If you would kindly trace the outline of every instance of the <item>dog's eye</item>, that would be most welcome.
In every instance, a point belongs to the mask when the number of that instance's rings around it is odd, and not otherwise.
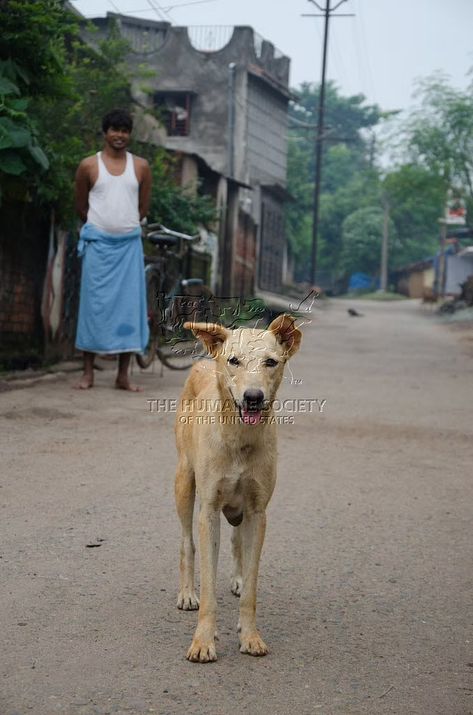
[[[271,358],[269,358],[264,361],[264,365],[268,367],[275,367],[278,365],[278,361],[275,360]]]
[[[228,363],[234,366],[236,366],[240,365],[240,362],[238,358],[234,356],[233,356],[228,359]]]

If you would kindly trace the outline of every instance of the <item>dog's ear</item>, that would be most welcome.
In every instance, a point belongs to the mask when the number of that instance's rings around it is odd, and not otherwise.
[[[184,328],[192,330],[197,338],[202,342],[211,356],[216,357],[221,347],[230,335],[231,331],[220,325],[212,323],[198,322],[200,323],[184,322]]]
[[[282,314],[272,321],[268,328],[269,331],[273,333],[278,341],[284,348],[288,358],[292,356],[299,349],[302,338],[302,333],[296,326],[294,318],[287,314]]]

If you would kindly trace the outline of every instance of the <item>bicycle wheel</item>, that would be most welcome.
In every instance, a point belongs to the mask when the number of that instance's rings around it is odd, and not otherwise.
[[[159,298],[161,287],[161,281],[160,276],[151,270],[146,272],[147,313],[148,314],[149,336],[148,344],[144,352],[136,354],[136,360],[141,369],[146,369],[151,365],[157,354],[158,342],[160,326],[160,311]]]
[[[195,336],[192,331],[183,327],[185,322],[193,322],[206,321],[208,312],[208,301],[212,296],[210,289],[205,286],[201,285],[184,291],[181,295],[173,297],[167,310],[167,320],[163,328],[163,335],[159,342],[157,351],[160,359],[165,366],[174,370],[181,370],[188,369],[198,360],[206,356],[206,351],[203,345]]]

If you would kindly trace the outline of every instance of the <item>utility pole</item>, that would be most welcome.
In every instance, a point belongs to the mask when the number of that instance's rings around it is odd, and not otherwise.
[[[388,254],[389,232],[389,204],[386,195],[383,200],[383,233],[382,242],[381,259],[380,282],[380,292],[387,292],[388,280]]]
[[[310,270],[310,280],[312,285],[315,285],[316,280],[318,233],[319,215],[320,193],[321,174],[322,166],[322,154],[324,134],[325,90],[326,77],[327,57],[329,22],[330,18],[337,8],[348,0],[341,0],[333,7],[331,7],[331,0],[326,0],[325,8],[321,7],[316,0],[308,0],[313,4],[323,13],[322,15],[316,14],[304,14],[305,17],[325,17],[322,65],[322,72],[319,97],[318,118],[315,145],[315,176],[313,210],[312,244]],[[346,17],[353,16],[353,14],[338,14],[334,17]]]
[[[236,70],[236,63],[233,62],[228,65],[228,134],[228,162],[227,171],[228,175],[231,179],[234,178],[235,168],[235,92]]]

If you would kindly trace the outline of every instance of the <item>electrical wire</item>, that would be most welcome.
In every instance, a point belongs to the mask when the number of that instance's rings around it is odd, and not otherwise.
[[[191,0],[188,2],[182,2],[182,3],[163,6],[162,9],[164,12],[168,12],[172,10],[197,4],[206,4],[212,2],[216,2],[219,0]],[[144,8],[129,10],[120,10],[116,4],[111,0],[107,0],[118,13],[125,15],[131,15],[141,13],[149,13],[151,8]],[[73,4],[76,4],[87,0],[72,0]]]
[[[351,30],[352,44],[354,48],[356,56],[356,69],[358,77],[358,83],[362,93],[365,82],[362,65],[363,65],[363,61],[361,51],[358,32],[356,23],[351,23]]]
[[[332,27],[332,40],[330,44],[330,48],[332,51],[332,58],[334,62],[335,67],[340,78],[342,82],[347,79],[349,75],[346,71],[342,53],[339,49],[336,39],[336,31],[334,27]]]
[[[363,56],[366,70],[366,75],[371,92],[375,102],[378,103],[378,93],[377,93],[373,76],[370,59],[367,50],[368,45],[367,42],[363,19],[363,14],[361,6],[362,2],[359,0],[359,10],[356,16],[360,32],[361,40],[361,46],[364,50],[360,50],[360,56]]]
[[[155,12],[157,16],[160,21],[167,21],[166,17],[157,4],[152,0],[147,0],[148,3],[151,9]]]

